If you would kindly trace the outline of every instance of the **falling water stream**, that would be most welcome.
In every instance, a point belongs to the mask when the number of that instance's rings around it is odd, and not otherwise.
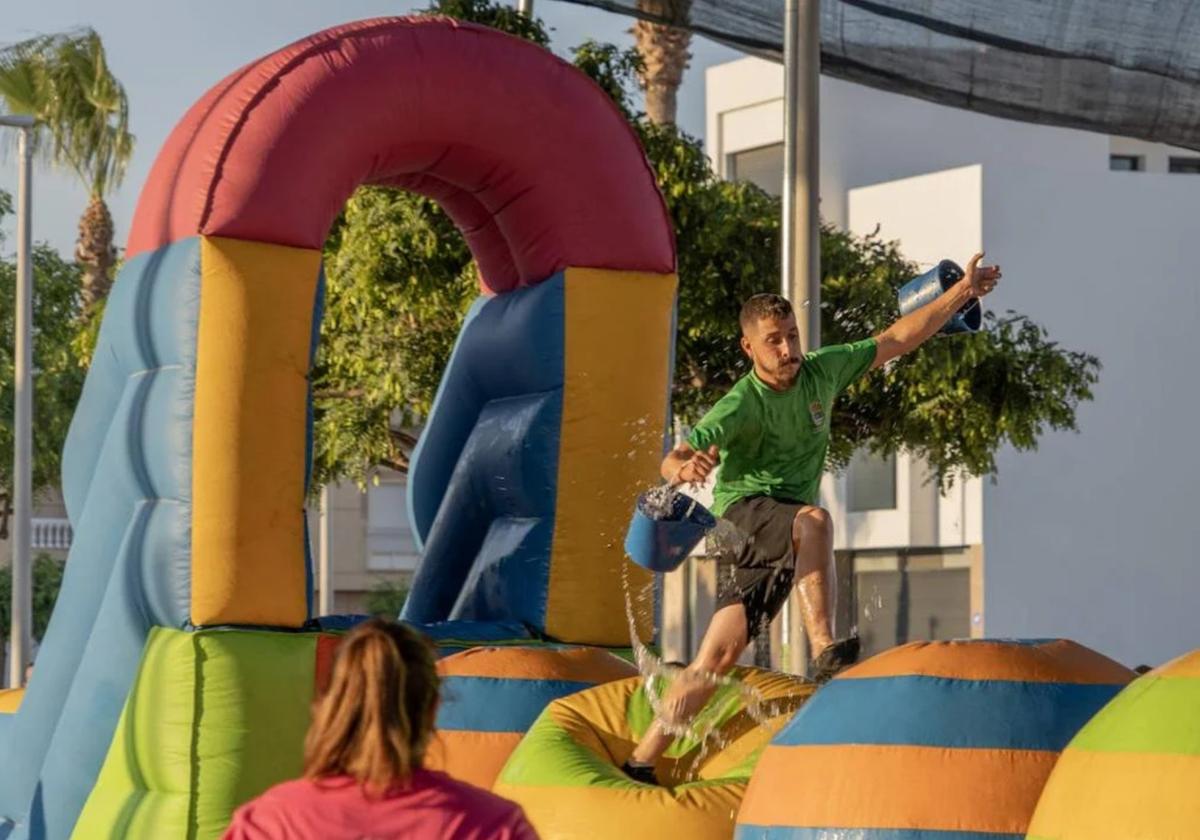
[[[722,719],[732,699],[728,693],[718,693],[698,712],[688,720],[678,721],[667,707],[667,700],[674,685],[681,679],[703,681],[718,691],[723,687],[732,688],[745,713],[759,725],[766,725],[775,713],[760,692],[731,676],[724,676],[708,671],[696,671],[667,663],[641,642],[638,631],[638,616],[654,614],[654,595],[659,578],[638,587],[632,584],[626,563],[622,568],[622,579],[632,649],[647,700],[660,726],[670,736],[694,741],[698,746],[683,777],[694,781],[708,755],[730,745],[720,732]],[[709,556],[718,556],[745,542],[746,534],[726,520],[718,518],[718,525],[709,533]],[[645,495],[642,510],[649,517],[659,519],[671,516],[677,491],[666,484],[650,489]],[[697,503],[693,498],[688,514]]]

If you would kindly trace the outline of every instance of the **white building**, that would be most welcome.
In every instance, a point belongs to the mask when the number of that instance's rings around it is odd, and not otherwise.
[[[331,560],[334,614],[371,613],[397,603],[400,591],[407,591],[419,559],[414,535],[409,524],[406,501],[407,483],[404,475],[380,467],[363,489],[350,481],[328,486],[329,515],[327,523]],[[320,549],[320,503],[310,505],[307,510],[314,583],[314,611],[320,603],[318,561]]]
[[[1073,638],[1128,664],[1157,663],[1200,645],[1200,515],[1200,450],[1192,436],[1200,403],[1190,366],[1200,302],[1193,245],[1200,216],[1200,178],[1200,152],[998,119],[821,78],[821,197],[823,217],[853,231],[897,239],[905,256],[928,267],[946,256],[961,263],[980,248],[1004,267],[1004,283],[986,303],[995,310],[1015,309],[1042,324],[1066,348],[1095,354],[1103,364],[1094,402],[1080,406],[1077,434],[1046,434],[1036,452],[1001,452],[997,479],[962,483],[945,499],[923,482],[923,466],[902,455],[889,463],[862,461],[824,486],[824,501],[836,518],[839,556],[854,576],[858,627],[872,649],[898,640],[972,635]],[[746,179],[778,194],[782,175],[783,75],[780,65],[746,58],[707,70],[707,147],[716,169],[725,177]]]

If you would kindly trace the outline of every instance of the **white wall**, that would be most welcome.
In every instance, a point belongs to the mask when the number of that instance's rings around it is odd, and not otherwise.
[[[1006,164],[1043,165],[1059,170],[1095,171],[1107,169],[1110,141],[1105,135],[1034,125],[986,116],[876,90],[840,80],[821,77],[821,213],[828,221],[847,225],[846,193],[853,188],[962,166]],[[735,151],[783,142],[783,74],[780,64],[749,58],[706,69],[706,146],[720,173],[724,174],[724,156]]]
[[[863,236],[877,230],[881,239],[901,241],[904,256],[926,269],[949,257],[962,265],[983,246],[984,179],[982,166],[971,165],[850,190],[847,196],[848,229]],[[944,495],[928,482],[927,466],[901,453],[897,460],[898,487],[907,488],[895,512],[845,513],[845,547],[948,546],[978,545],[982,540],[982,482],[978,479],[958,479]],[[928,529],[919,527],[928,520]]]
[[[904,258],[916,262],[923,269],[933,266],[949,257],[961,265],[983,245],[983,166],[970,165],[851,190],[848,196],[848,230],[863,235],[869,234],[878,228],[881,239],[900,241]]]
[[[1200,448],[1192,441],[1200,404],[1190,367],[1200,306],[1200,279],[1193,248],[1194,220],[1200,219],[1200,181],[1184,176],[1049,169],[1011,165],[961,168],[853,190],[848,197],[851,229],[868,230],[878,223],[885,238],[899,238],[905,253],[925,263],[982,247],[1005,269],[1002,285],[985,303],[995,311],[1017,310],[1042,324],[1063,348],[1098,355],[1103,365],[1093,402],[1080,406],[1077,433],[1046,433],[1034,452],[1001,451],[996,482],[969,483],[966,496],[952,494],[939,505],[939,526],[953,522],[955,504],[960,505],[964,529],[980,533],[976,510],[984,511],[982,533],[985,554],[984,619],[987,636],[1070,637],[1129,664],[1156,664],[1200,645],[1200,555],[1200,516],[1195,511],[1200,492]]]
[[[1126,137],[1112,137],[1109,151],[1114,155],[1132,155],[1142,159],[1143,171],[1153,173],[1168,173],[1171,157],[1200,158],[1200,151],[1184,149]]]
[[[1037,319],[1063,347],[1096,354],[1104,365],[1093,401],[1078,412],[1079,434],[1047,434],[1035,453],[1002,452],[997,483],[985,488],[986,611],[988,635],[1068,636],[1129,664],[1158,663],[1200,645],[1200,450],[1195,436],[1200,408],[1194,365],[1200,292],[1195,245],[1200,208],[1200,181],[1188,176],[1100,172],[1087,174],[1010,168],[984,171],[985,241],[1004,269],[1003,303]]]

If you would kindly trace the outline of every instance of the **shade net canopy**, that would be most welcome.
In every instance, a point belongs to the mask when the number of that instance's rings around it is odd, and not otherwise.
[[[956,107],[1018,120],[1083,129],[1200,149],[1200,0],[823,0],[821,11],[822,73],[847,80]],[[676,25],[765,58],[782,60],[784,0],[567,0],[580,4]]]

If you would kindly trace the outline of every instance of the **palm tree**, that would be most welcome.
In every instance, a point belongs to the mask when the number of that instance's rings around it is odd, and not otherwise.
[[[44,160],[73,170],[90,191],[90,201],[80,220],[75,256],[83,268],[82,295],[84,306],[90,308],[107,294],[116,257],[112,217],[104,197],[121,182],[133,150],[134,138],[129,131],[127,96],[122,85],[110,72],[100,36],[90,28],[56,34],[39,36],[0,48],[0,95],[10,112],[35,116],[41,129],[34,136],[35,150]]]
[[[687,22],[692,0],[638,0],[637,9],[651,19],[639,18],[633,28],[636,48],[642,60],[641,84],[645,92],[646,113],[651,122],[660,125],[674,125],[677,113],[677,92],[690,59],[689,47],[691,40],[691,31],[651,21],[662,20],[680,23]]]

